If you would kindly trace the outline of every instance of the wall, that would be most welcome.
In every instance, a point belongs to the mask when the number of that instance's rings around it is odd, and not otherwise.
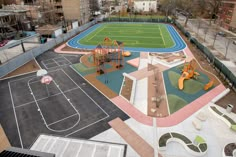
[[[11,146],[6,135],[5,134],[5,133],[1,125],[0,126],[0,152],[1,152]]]
[[[57,45],[61,44],[61,43],[66,41],[70,38],[82,31],[88,28],[96,23],[96,21],[92,21],[92,22],[86,24],[82,26],[75,29],[73,29],[69,31],[65,34],[62,34],[55,38],[43,44],[39,45],[39,47],[36,47],[23,53],[0,65],[0,78],[15,70],[21,66],[25,64],[38,56],[43,53],[53,48]]]
[[[70,20],[79,19],[80,17],[80,0],[62,0],[62,3],[64,15],[66,20]],[[71,9],[72,8],[74,9]]]

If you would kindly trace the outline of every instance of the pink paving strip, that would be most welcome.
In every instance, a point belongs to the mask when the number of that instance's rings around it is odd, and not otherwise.
[[[72,51],[62,51],[62,50],[66,45],[67,44],[63,44],[61,45],[55,49],[54,48],[54,52],[58,53],[69,54],[90,54],[90,52],[86,52]]]
[[[150,117],[144,114],[140,111],[137,109],[131,104],[121,97],[119,96],[116,97],[110,100],[115,104],[122,110],[131,117],[135,119],[137,121],[144,124],[149,125],[151,126],[152,124],[152,117]]]
[[[200,97],[194,101],[184,107],[173,114],[167,117],[159,118],[157,118],[157,126],[160,127],[168,127],[176,125],[183,121],[207,104],[214,98],[221,93],[226,89],[222,84],[221,84],[216,87],[204,95]],[[110,100],[115,104],[122,110],[131,117],[135,119],[137,121],[143,124],[147,125],[152,126],[152,117],[147,116],[137,109],[131,104],[119,96],[116,97]]]
[[[187,47],[182,51],[184,51],[186,55],[190,58],[195,58],[192,53],[188,47]]]
[[[136,67],[137,69],[139,67],[139,63],[140,61],[139,57],[137,58],[135,58],[127,61],[127,63],[131,65],[132,66]]]

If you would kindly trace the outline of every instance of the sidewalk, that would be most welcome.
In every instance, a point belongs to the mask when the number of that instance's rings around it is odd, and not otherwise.
[[[197,26],[195,26],[193,21],[196,19],[190,19],[188,22],[187,27],[184,28],[195,38],[199,41],[212,52],[212,54],[218,58],[235,76],[236,74],[236,55],[235,51],[236,45],[232,44],[229,45],[229,48],[226,59],[224,56],[225,54],[225,47],[221,47],[223,46],[216,43],[213,49],[213,46],[212,48],[213,39],[211,39],[210,34],[213,32],[208,32],[207,35],[205,43],[203,40],[204,37],[202,36],[204,32],[200,29],[203,29],[200,27],[198,34],[197,36]],[[221,27],[220,26],[220,30],[230,34],[236,37],[236,34],[225,29]],[[183,26],[185,21],[182,19],[184,18],[176,20]],[[225,45],[224,40],[219,40],[218,38],[218,42],[224,43]],[[205,19],[201,19],[201,20],[207,22],[205,23],[210,23]],[[216,24],[215,25],[212,21],[212,26],[215,26]]]

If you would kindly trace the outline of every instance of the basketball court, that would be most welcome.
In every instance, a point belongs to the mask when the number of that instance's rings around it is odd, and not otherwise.
[[[45,76],[37,76],[36,73],[25,75],[0,82],[3,88],[0,97],[4,97],[0,106],[0,113],[8,121],[1,121],[1,124],[8,126],[10,122],[15,129],[8,128],[4,128],[8,135],[10,142],[14,140],[13,145],[25,148],[29,148],[40,134],[47,134],[67,137],[90,138],[110,128],[107,122],[117,117],[120,117],[125,120],[129,117],[124,113],[98,91],[89,84],[72,69],[68,66],[57,66],[49,70]],[[54,56],[51,58],[47,56],[48,60],[46,61],[57,61]],[[56,58],[65,58],[65,57],[58,55]],[[44,62],[38,62],[42,65],[45,64],[45,59]],[[69,60],[67,64],[71,64]],[[61,59],[64,61],[67,59]]]

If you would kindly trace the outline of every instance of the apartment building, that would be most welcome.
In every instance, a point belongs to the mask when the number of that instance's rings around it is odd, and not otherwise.
[[[80,24],[83,24],[89,21],[90,15],[90,11],[89,0],[61,0],[62,8],[64,13],[64,18],[67,20],[78,20]],[[60,0],[56,0],[59,1],[61,1]]]
[[[218,20],[221,26],[228,30],[229,30],[236,33],[236,0],[225,0],[227,1],[222,1],[222,3],[219,9]]]
[[[157,1],[155,0],[134,0],[134,10],[140,12],[149,12],[151,11],[156,12],[157,10]]]

